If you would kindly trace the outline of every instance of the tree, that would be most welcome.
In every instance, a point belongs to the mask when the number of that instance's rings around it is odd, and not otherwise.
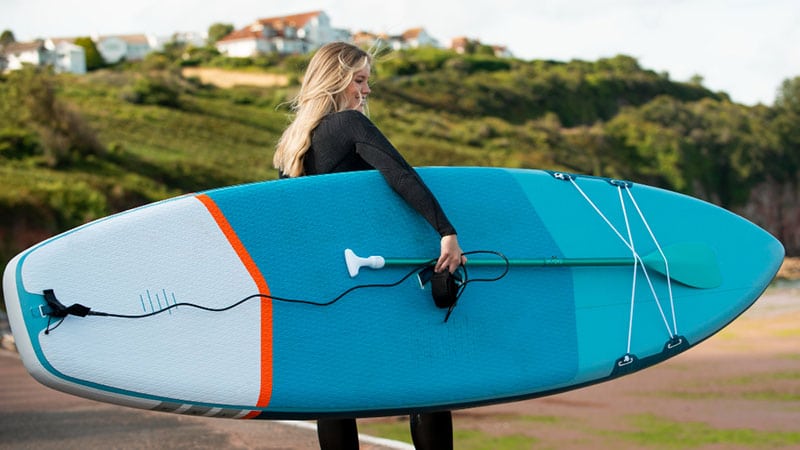
[[[12,31],[7,29],[0,34],[0,48],[4,47],[9,44],[12,43],[16,42],[15,37]]]
[[[212,45],[227,35],[234,31],[234,26],[231,24],[218,23],[214,23],[209,27],[208,32],[208,44]]]
[[[782,109],[793,113],[800,116],[800,77],[796,77],[796,78],[784,80],[778,91],[775,103],[776,108]]]
[[[689,84],[695,86],[702,86],[705,80],[703,76],[699,74],[696,74],[689,78]]]
[[[796,180],[800,174],[800,77],[784,80],[779,90],[775,101],[774,112],[775,116],[772,120],[772,124],[780,142],[780,152],[777,156],[776,167],[781,169],[789,179]]]
[[[7,64],[7,59],[2,50],[9,44],[15,42],[15,38],[13,34],[10,30],[4,30],[0,36],[0,74],[4,71]]]
[[[93,40],[89,37],[80,37],[75,39],[75,44],[84,48],[86,60],[86,67],[89,71],[104,67],[106,64],[102,56],[99,52]]]

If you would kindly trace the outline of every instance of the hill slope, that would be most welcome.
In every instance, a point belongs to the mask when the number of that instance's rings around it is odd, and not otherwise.
[[[780,237],[792,253],[800,250],[800,227],[785,223],[787,217],[798,216],[796,176],[800,152],[786,149],[781,132],[772,123],[787,123],[780,109],[732,104],[724,93],[714,93],[700,85],[670,81],[668,76],[641,68],[634,58],[623,56],[591,62],[520,61],[426,49],[379,57],[374,72],[371,117],[413,165],[481,165],[546,168],[625,178],[685,192],[742,212]],[[157,71],[146,61],[142,66],[97,71],[85,76],[53,75],[29,69],[0,77],[0,208],[0,262],[45,237],[105,215],[178,194],[225,185],[276,178],[271,163],[273,146],[289,119],[288,101],[297,86],[215,88],[162,65]],[[306,60],[293,56],[291,67],[302,66]],[[296,80],[296,73],[288,72],[288,80]]]

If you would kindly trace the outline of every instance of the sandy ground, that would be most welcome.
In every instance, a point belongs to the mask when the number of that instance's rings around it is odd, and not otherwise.
[[[284,86],[288,85],[288,76],[280,74],[257,73],[244,71],[237,71],[214,68],[192,67],[187,67],[182,69],[182,75],[187,78],[194,77],[198,78],[205,84],[212,84],[219,87],[226,88],[237,86],[250,86],[263,87]]]
[[[672,448],[727,449],[800,448],[800,287],[769,289],[755,306],[720,333],[687,352],[654,367],[613,381],[545,398],[464,410],[454,412],[455,431],[478,431],[495,436],[525,436],[532,444],[514,448],[558,449],[613,448],[617,449]],[[11,352],[0,350],[0,449],[37,448],[178,448],[210,449],[217,448],[318,449],[313,429],[270,422],[209,419],[143,411],[90,401],[57,392],[38,384],[24,370],[17,356]],[[667,426],[677,424],[677,430],[690,429],[701,423],[706,435],[718,431],[744,430],[756,436],[756,440],[737,443],[709,438],[696,445],[645,443],[630,439],[630,433],[652,428],[654,423]],[[362,423],[401,423],[407,428],[407,417],[365,419]],[[758,436],[792,436],[788,441],[760,441]],[[361,449],[391,448],[379,443],[365,443]]]

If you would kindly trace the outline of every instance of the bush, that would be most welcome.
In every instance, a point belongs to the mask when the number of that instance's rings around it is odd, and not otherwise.
[[[101,154],[105,151],[95,134],[82,117],[74,108],[60,100],[56,80],[50,71],[33,68],[27,68],[10,74],[3,84],[1,94],[4,101],[0,106],[0,120],[5,126],[0,142],[0,148],[4,148],[3,155],[14,157],[22,157],[42,154],[49,166],[54,167],[65,165],[91,155]]]
[[[42,153],[42,151],[38,136],[33,131],[22,129],[6,128],[0,130],[0,158],[13,159],[20,159],[33,156]]]
[[[130,103],[142,105],[154,105],[175,108],[180,108],[180,87],[176,82],[167,76],[146,76],[138,78],[135,82],[133,86],[127,88],[122,91],[121,95],[124,100]]]
[[[59,229],[68,229],[109,214],[105,196],[84,182],[65,182],[57,181],[39,186],[40,191],[36,194],[41,196],[46,203],[46,207],[52,210],[55,214]]]

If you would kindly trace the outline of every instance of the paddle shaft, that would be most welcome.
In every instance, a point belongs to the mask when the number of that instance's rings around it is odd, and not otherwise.
[[[722,280],[714,250],[705,245],[693,243],[671,245],[637,258],[631,257],[558,258],[536,258],[504,259],[498,254],[497,258],[468,258],[466,266],[503,267],[591,267],[631,266],[638,262],[647,268],[678,282],[691,287],[706,289],[720,287]],[[345,258],[351,277],[356,276],[360,267],[368,267],[376,269],[389,265],[396,266],[416,266],[429,264],[434,260],[421,258],[385,258],[378,256],[363,258],[357,256],[348,248],[345,252]]]
[[[527,259],[511,259],[507,260],[501,259],[468,259],[466,265],[469,266],[485,266],[494,267],[499,266],[532,267],[567,266],[571,267],[582,266],[625,266],[634,264],[634,258],[626,258],[549,258]],[[385,265],[404,266],[422,265],[430,262],[432,259],[408,258],[385,258]]]

